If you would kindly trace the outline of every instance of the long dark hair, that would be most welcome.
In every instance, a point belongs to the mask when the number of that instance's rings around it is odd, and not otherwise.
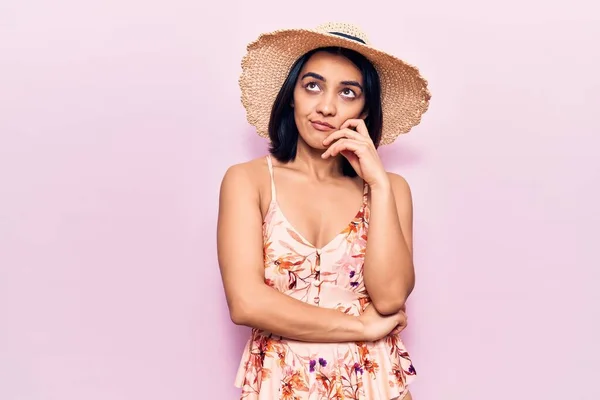
[[[270,140],[270,153],[281,162],[286,162],[295,160],[299,133],[294,118],[294,112],[292,105],[294,89],[301,70],[312,55],[318,51],[324,51],[334,54],[343,56],[350,60],[361,72],[363,79],[365,102],[365,106],[363,110],[368,112],[365,123],[374,144],[378,148],[381,137],[383,120],[381,100],[381,87],[378,73],[372,63],[360,53],[349,49],[338,47],[323,47],[310,51],[299,58],[293,65],[276,98],[272,109],[268,129]],[[342,173],[346,176],[355,177],[357,174],[345,157],[342,161]]]

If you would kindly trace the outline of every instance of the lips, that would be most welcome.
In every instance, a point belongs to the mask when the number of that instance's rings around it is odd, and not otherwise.
[[[320,131],[330,131],[335,129],[333,126],[325,122],[317,121],[311,121],[311,125],[316,129]]]

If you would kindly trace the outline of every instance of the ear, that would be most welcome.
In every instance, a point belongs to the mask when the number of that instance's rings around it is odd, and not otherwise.
[[[364,120],[365,119],[368,117],[368,112],[366,109],[364,112],[363,110],[363,114],[362,112],[359,118]]]

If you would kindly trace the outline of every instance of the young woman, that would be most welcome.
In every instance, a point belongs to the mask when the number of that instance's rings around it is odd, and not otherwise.
[[[218,257],[232,322],[253,328],[240,365],[236,383],[245,399],[353,399],[370,400],[411,399],[408,386],[417,373],[398,333],[406,326],[405,303],[415,284],[412,250],[412,198],[406,179],[385,170],[376,151],[380,145],[389,143],[418,124],[431,99],[426,83],[415,67],[370,46],[366,37],[357,27],[346,24],[325,24],[314,30],[284,30],[262,35],[248,47],[240,83],[248,120],[261,136],[270,139],[270,155],[230,167],[222,180],[218,226]]]

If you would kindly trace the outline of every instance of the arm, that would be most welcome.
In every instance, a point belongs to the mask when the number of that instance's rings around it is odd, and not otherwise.
[[[388,178],[371,187],[371,215],[369,223],[369,238],[365,255],[364,282],[373,304],[380,313],[386,315],[394,313],[403,308],[406,300],[414,288],[415,276],[412,253],[412,227],[413,223],[412,198],[409,185],[404,178],[396,174],[388,173]]]
[[[221,187],[217,234],[218,259],[231,318],[235,324],[244,325],[263,330],[291,339],[313,342],[339,342],[369,340],[365,334],[365,327],[360,318],[332,309],[322,308],[308,304],[277,291],[264,283],[262,222],[258,191],[252,181],[250,172],[238,165],[230,168],[223,179]]]

